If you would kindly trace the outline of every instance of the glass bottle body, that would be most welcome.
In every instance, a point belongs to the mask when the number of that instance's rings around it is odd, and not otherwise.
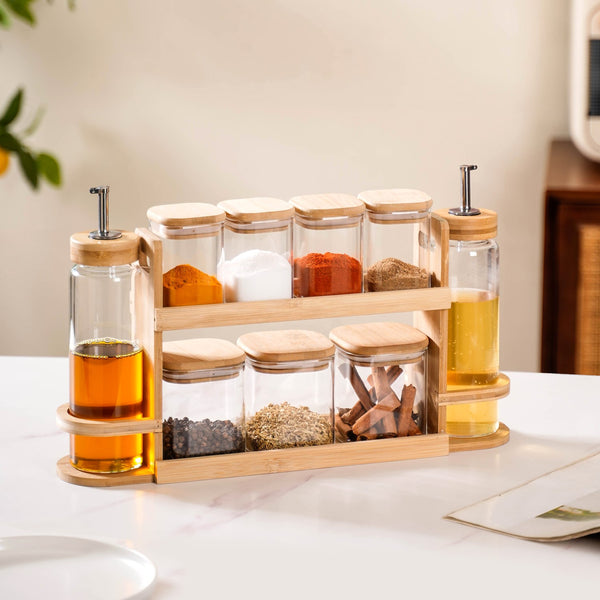
[[[75,417],[98,420],[113,420],[143,418],[143,382],[142,349],[134,334],[135,323],[133,286],[137,266],[131,264],[116,266],[91,266],[76,264],[71,271],[70,374],[70,411]],[[143,465],[143,442],[141,433],[121,436],[102,437],[70,435],[70,457],[73,465],[83,471],[104,473],[129,471]]]
[[[499,256],[498,245],[494,239],[466,241],[449,240],[449,285],[451,289],[451,307],[448,314],[448,354],[447,381],[449,389],[495,384],[499,374]],[[458,404],[447,407],[447,431],[450,435],[471,437],[491,434],[498,430],[497,401]]]

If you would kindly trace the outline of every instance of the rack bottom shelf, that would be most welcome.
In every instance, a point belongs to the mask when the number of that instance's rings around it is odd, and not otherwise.
[[[503,445],[509,441],[510,435],[510,430],[504,423],[500,423],[498,430],[494,433],[486,436],[466,438],[454,437],[450,437],[450,452],[454,452],[489,449]]]
[[[59,478],[69,483],[79,485],[91,487],[109,487],[123,485],[128,485],[142,483],[152,483],[154,480],[154,475],[152,469],[148,467],[141,467],[132,471],[121,473],[108,474],[96,473],[88,473],[78,470],[71,464],[69,456],[63,456],[57,463],[57,474]]]

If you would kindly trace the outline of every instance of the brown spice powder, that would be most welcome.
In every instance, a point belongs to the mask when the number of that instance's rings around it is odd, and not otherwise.
[[[373,264],[368,270],[366,276],[366,285],[367,291],[389,291],[394,290],[424,288],[428,286],[429,279],[429,275],[426,270],[405,262],[399,259],[390,257],[381,260]]]

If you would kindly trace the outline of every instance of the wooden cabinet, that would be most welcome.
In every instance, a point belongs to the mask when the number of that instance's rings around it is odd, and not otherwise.
[[[545,220],[541,371],[546,372],[592,374],[600,374],[600,163],[593,162],[582,156],[569,140],[556,140],[551,143],[548,161],[545,191]]]

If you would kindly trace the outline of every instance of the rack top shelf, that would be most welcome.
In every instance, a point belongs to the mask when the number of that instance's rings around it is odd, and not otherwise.
[[[155,331],[161,331],[259,323],[289,321],[349,316],[449,309],[451,303],[449,287],[419,289],[327,296],[248,302],[242,302],[193,306],[161,308],[155,308]]]

